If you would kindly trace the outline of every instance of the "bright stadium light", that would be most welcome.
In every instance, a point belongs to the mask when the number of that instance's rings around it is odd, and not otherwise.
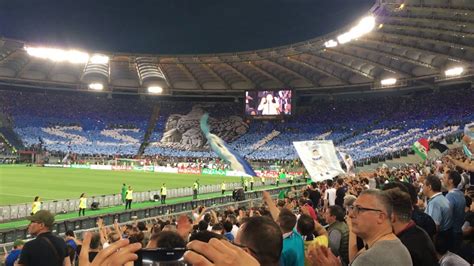
[[[381,85],[384,86],[388,86],[395,85],[397,83],[397,79],[395,78],[387,78],[389,79],[385,79],[381,80]]]
[[[462,67],[453,67],[455,68],[451,68],[445,71],[445,75],[448,77],[452,77],[461,75],[464,71],[464,68]]]
[[[103,90],[103,84],[99,83],[91,83],[90,85],[89,83],[89,88],[93,90],[97,90],[98,91]]]
[[[109,61],[109,57],[105,55],[99,54],[94,54],[90,59],[90,63],[95,64],[107,64]]]
[[[324,45],[326,48],[336,47],[338,45],[337,41],[335,41],[331,39],[331,40],[325,42]]]
[[[375,19],[376,18],[372,16],[368,16],[364,18],[363,18],[357,25],[353,27],[347,32],[342,34],[337,37],[339,43],[342,44],[349,42],[362,36],[370,32],[374,29],[376,23]]]
[[[163,92],[163,88],[160,86],[152,86],[148,87],[148,92],[154,94],[161,94]]]
[[[62,62],[67,61],[71,63],[85,63],[89,61],[89,56],[87,53],[75,50],[65,50],[53,48],[41,47],[25,47],[25,49],[29,55],[58,62]]]

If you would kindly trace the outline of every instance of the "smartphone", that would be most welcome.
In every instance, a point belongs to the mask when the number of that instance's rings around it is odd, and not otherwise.
[[[138,259],[134,263],[135,266],[184,266],[191,265],[184,261],[183,256],[187,249],[185,248],[175,248],[171,249],[165,248],[156,248],[150,249],[144,248],[137,251]]]

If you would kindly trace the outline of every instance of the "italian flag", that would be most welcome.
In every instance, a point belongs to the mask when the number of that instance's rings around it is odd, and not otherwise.
[[[416,154],[417,154],[424,160],[426,160],[428,151],[429,151],[429,142],[427,139],[421,138],[419,140],[414,143],[412,147]]]

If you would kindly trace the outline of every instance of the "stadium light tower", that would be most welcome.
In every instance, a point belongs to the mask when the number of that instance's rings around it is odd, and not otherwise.
[[[99,83],[92,83],[88,85],[89,89],[99,91],[103,90],[104,87],[103,84]]]
[[[86,65],[83,72],[81,79],[83,82],[89,84],[89,88],[95,90],[103,90],[108,83],[109,75],[109,57],[105,55],[101,54],[94,54],[90,59]]]
[[[155,94],[162,94],[166,92],[169,85],[165,76],[161,68],[157,64],[153,58],[147,57],[136,57],[136,66],[138,75],[140,79],[140,83],[142,87],[147,88],[148,93]]]
[[[375,27],[376,21],[374,16],[370,15],[360,20],[358,24],[350,29],[349,31],[342,34],[337,37],[339,44],[344,44],[361,37],[366,34],[372,31]]]

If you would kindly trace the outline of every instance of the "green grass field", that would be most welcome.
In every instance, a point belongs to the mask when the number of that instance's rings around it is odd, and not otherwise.
[[[164,181],[168,189],[180,187],[191,187],[195,179],[199,178],[201,185],[214,184],[219,184],[224,180],[227,182],[240,182],[240,177],[230,177],[203,175],[172,174],[168,173],[106,171],[85,169],[61,168],[27,167],[23,165],[5,165],[0,167],[0,206],[5,205],[21,203],[31,203],[35,196],[40,196],[43,201],[58,199],[79,198],[80,194],[84,192],[90,197],[95,195],[114,194],[120,193],[122,182],[132,186],[135,192],[154,190],[158,190]]]

